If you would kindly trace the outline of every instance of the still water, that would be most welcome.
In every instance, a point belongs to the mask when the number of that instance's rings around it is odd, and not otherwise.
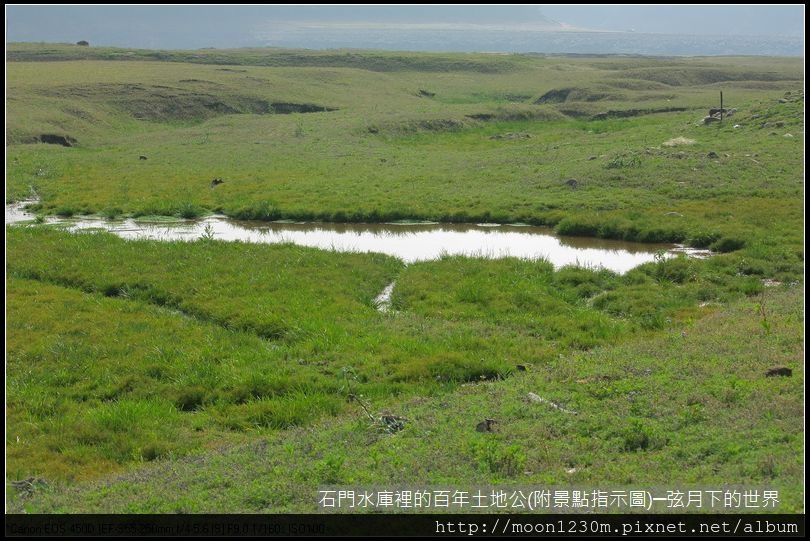
[[[676,245],[634,243],[602,239],[556,236],[551,229],[521,225],[404,223],[376,224],[297,223],[239,221],[215,215],[198,220],[152,221],[145,219],[130,219],[113,221],[92,217],[70,218],[47,218],[46,223],[60,225],[71,231],[105,230],[126,239],[179,240],[194,240],[206,237],[218,240],[258,243],[288,243],[343,252],[376,252],[395,256],[408,263],[436,259],[444,255],[462,255],[487,258],[514,257],[529,259],[546,259],[558,268],[567,265],[609,269],[618,273],[623,273],[643,263],[653,261],[657,257],[672,257],[679,253],[705,255]],[[34,218],[18,205],[6,206],[6,223],[20,222]]]

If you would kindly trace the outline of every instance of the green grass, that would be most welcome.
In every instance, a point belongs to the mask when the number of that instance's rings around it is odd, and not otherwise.
[[[48,226],[7,227],[7,480],[42,478],[31,495],[7,489],[10,510],[36,512],[312,512],[318,484],[378,485],[387,482],[469,486],[558,484],[691,488],[733,483],[782,490],[782,510],[802,512],[803,264],[803,68],[799,59],[607,58],[277,50],[135,51],[39,44],[11,44],[8,53],[7,202],[38,195],[37,215],[198,216],[217,211],[239,218],[351,221],[423,220],[546,223],[562,234],[651,242],[678,241],[717,252],[707,261],[682,257],[643,265],[623,275],[512,259],[494,261],[455,257],[409,265],[380,254],[345,254],[286,245],[126,241],[104,233],[70,234]],[[721,125],[697,125],[721,90],[738,112]],[[392,434],[367,416],[360,403],[376,414],[387,411],[407,418],[404,430]],[[395,279],[391,313],[377,312],[372,299]],[[579,413],[574,415],[526,400],[529,391]],[[767,368],[792,367],[793,378],[764,378]],[[495,434],[474,431],[483,418],[497,418]],[[71,147],[41,143],[45,134],[71,138]],[[676,136],[694,140],[692,144],[664,146]]]
[[[262,434],[249,443],[196,453],[176,460],[160,459],[119,475],[73,488],[58,482],[13,505],[31,512],[142,512],[175,513],[315,512],[318,488],[325,484],[384,486],[394,480],[398,486],[452,486],[461,490],[484,486],[584,486],[683,489],[724,487],[732,480],[735,485],[779,490],[782,512],[803,511],[803,451],[802,288],[774,288],[765,295],[773,328],[765,332],[756,304],[746,299],[714,311],[689,328],[685,337],[679,330],[563,356],[502,381],[476,383],[439,396],[396,399],[376,404],[408,419],[402,432],[385,435],[374,428],[359,408],[305,427]],[[579,413],[575,416],[526,399],[530,391]],[[793,367],[794,378],[764,378],[764,371],[775,364]],[[476,433],[475,424],[487,416],[498,421],[496,433]]]
[[[9,312],[16,315],[9,329],[9,439],[21,438],[8,457],[14,477],[41,476],[50,479],[84,479],[163,457],[179,457],[219,442],[242,441],[251,434],[309,424],[324,416],[350,411],[352,394],[379,405],[413,396],[446,397],[459,383],[515,377],[518,363],[546,373],[559,368],[559,358],[598,347],[688,327],[714,309],[698,306],[702,302],[719,303],[765,292],[759,278],[739,275],[736,256],[719,256],[706,262],[681,258],[642,266],[624,276],[570,267],[554,272],[550,264],[509,259],[489,261],[455,257],[404,267],[391,257],[373,254],[338,254],[289,245],[257,245],[211,241],[183,242],[125,241],[104,233],[70,234],[46,227],[8,227]],[[392,314],[376,312],[371,299],[396,277]]]
[[[522,222],[555,225],[563,233],[646,241],[699,240],[706,234],[740,239],[768,235],[775,226],[785,236],[801,227],[801,159],[803,98],[779,103],[785,91],[800,90],[803,73],[799,61],[787,59],[696,59],[640,60],[538,57],[534,56],[350,53],[358,66],[346,67],[347,54],[256,50],[177,52],[121,51],[110,57],[103,49],[14,44],[9,65],[9,140],[24,143],[47,133],[70,135],[78,141],[72,148],[43,144],[11,144],[8,163],[9,199],[24,197],[33,190],[42,197],[40,212],[69,214],[103,213],[116,208],[123,214],[192,216],[217,211],[236,217],[374,221],[404,219]],[[740,110],[722,126],[696,125],[724,89],[727,103]],[[681,108],[685,111],[587,121],[599,112],[631,110],[650,111]],[[336,110],[329,112],[275,114],[275,104],[311,104]],[[697,141],[689,147],[665,148],[662,143],[678,135]],[[554,88],[566,90],[564,101],[534,103]],[[779,207],[777,222],[760,223],[763,207]],[[47,58],[59,50],[61,62],[22,62],[32,57]],[[237,69],[205,63],[222,55]],[[389,61],[390,70],[376,71],[362,64]],[[781,123],[776,137],[762,122]],[[526,138],[492,138],[505,133],[525,133]],[[395,66],[405,57],[413,64],[408,70]],[[224,178],[225,183],[211,190],[211,178]],[[574,191],[564,182],[571,177],[580,183]],[[734,208],[733,220],[716,215]],[[185,63],[189,54],[202,64]],[[496,74],[482,66],[500,66]],[[426,88],[434,97],[419,95]]]

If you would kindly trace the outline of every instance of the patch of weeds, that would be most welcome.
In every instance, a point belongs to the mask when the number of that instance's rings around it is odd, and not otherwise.
[[[478,283],[469,283],[460,287],[457,292],[457,300],[460,302],[475,304],[486,304],[487,298],[483,289]]]
[[[708,232],[703,231],[692,234],[689,240],[689,246],[696,248],[706,248],[716,242],[720,239],[720,234],[715,232]]]
[[[643,329],[648,330],[652,330],[663,329],[665,322],[665,318],[659,311],[654,312],[642,315],[640,319],[640,324]]]
[[[175,406],[182,411],[194,411],[200,409],[206,403],[207,397],[207,390],[199,385],[180,390],[174,401]]]
[[[214,241],[215,237],[213,226],[210,224],[206,224],[203,232],[201,236],[201,240],[206,241]]]
[[[664,448],[668,442],[668,438],[660,428],[645,420],[634,418],[629,420],[629,424],[621,433],[622,445],[622,449],[627,452],[656,450]]]
[[[120,216],[124,212],[118,207],[106,207],[102,212],[102,216],[109,220],[113,220]]]
[[[714,251],[722,253],[726,253],[738,250],[746,246],[746,240],[736,237],[723,237],[710,245],[710,248]]]
[[[565,217],[556,225],[555,230],[559,235],[580,236],[597,236],[599,231],[599,224],[585,218],[579,217]]]
[[[667,281],[680,284],[690,281],[696,281],[698,277],[695,260],[687,257],[683,255],[679,255],[678,257],[660,261],[655,265],[654,276],[660,281]]]
[[[335,484],[341,482],[344,465],[346,459],[345,455],[339,454],[336,452],[327,456],[317,464],[315,468],[317,478],[325,484]]]
[[[155,442],[145,445],[140,451],[140,455],[144,461],[153,461],[169,455],[169,450],[167,446],[159,442]]]
[[[204,213],[204,210],[198,206],[190,202],[184,202],[179,205],[176,212],[181,218],[187,219],[191,219],[196,218],[200,216]]]
[[[471,444],[471,451],[474,461],[482,472],[509,477],[513,477],[523,471],[527,458],[525,453],[518,444],[504,445],[489,436],[485,435]]]
[[[274,204],[269,201],[264,200],[251,207],[245,207],[240,209],[233,214],[237,219],[270,221],[279,219],[283,217],[282,213],[280,211]]]

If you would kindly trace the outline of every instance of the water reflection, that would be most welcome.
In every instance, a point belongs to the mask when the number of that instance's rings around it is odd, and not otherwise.
[[[686,249],[666,244],[646,244],[578,237],[557,237],[550,229],[530,226],[486,224],[349,224],[254,222],[232,220],[222,216],[211,216],[204,219],[172,222],[160,222],[130,219],[119,221],[109,221],[98,218],[47,218],[46,223],[60,224],[72,231],[102,229],[127,239],[178,240],[193,240],[205,237],[221,240],[260,243],[288,243],[336,251],[377,252],[394,256],[408,262],[438,259],[444,255],[463,255],[488,258],[513,257],[529,259],[545,258],[558,268],[567,265],[604,268],[623,273],[634,267],[659,257],[671,257]],[[11,209],[6,206],[6,223],[29,219],[19,208]]]

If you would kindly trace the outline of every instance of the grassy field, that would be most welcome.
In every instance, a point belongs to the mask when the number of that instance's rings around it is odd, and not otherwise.
[[[193,217],[212,212],[263,220],[283,218],[372,222],[407,218],[464,222],[487,221],[549,224],[562,234],[650,241],[682,241],[719,252],[707,260],[679,258],[643,265],[623,275],[513,259],[489,260],[455,257],[408,265],[385,255],[337,253],[287,245],[126,241],[104,233],[71,234],[48,226],[7,227],[7,506],[11,512],[313,512],[318,485],[335,484],[378,485],[389,482],[450,486],[513,485],[709,488],[726,484],[780,489],[783,511],[803,513],[803,67],[800,59],[566,57],[273,50],[138,51],[13,43],[8,50],[7,202],[38,196],[32,209],[41,214],[162,215]],[[721,92],[737,112],[721,125],[698,125]],[[377,311],[373,299],[394,280],[391,312]],[[768,368],[791,367],[792,377],[766,378]],[[496,418],[495,432],[476,432],[484,418]],[[34,477],[21,491],[8,483]]]
[[[47,133],[75,139],[74,147],[23,144],[10,146],[8,163],[9,198],[21,198],[35,191],[42,199],[42,211],[50,213],[169,214],[188,216],[215,211],[238,217],[375,221],[406,218],[452,221],[516,221],[556,225],[561,232],[638,240],[686,240],[703,245],[724,237],[756,237],[777,226],[795,239],[801,220],[801,163],[803,98],[779,103],[786,91],[802,90],[802,62],[789,59],[583,59],[490,55],[410,55],[412,68],[396,64],[401,54],[369,54],[348,68],[342,54],[301,54],[302,58],[318,58],[316,66],[289,67],[289,59],[272,68],[253,65],[257,51],[223,53],[231,66],[174,62],[113,61],[9,62],[9,140],[14,143],[32,142]],[[721,126],[697,126],[709,108],[716,106],[722,89],[727,103],[740,111]],[[590,121],[596,114],[629,110],[638,116]],[[11,48],[11,58],[31,58],[30,47]],[[680,136],[695,144],[668,147],[661,144]],[[717,199],[736,211],[733,220],[716,207]],[[267,61],[299,57],[270,50]],[[76,53],[104,59],[104,51],[85,50]],[[391,60],[392,70],[378,70],[384,59]],[[226,182],[211,190],[211,179],[220,177]],[[281,114],[298,108],[322,112]],[[579,182],[576,190],[564,183],[572,177]],[[760,220],[763,215],[781,217],[778,222]],[[201,52],[198,62],[215,53]],[[781,127],[762,128],[764,121]]]

